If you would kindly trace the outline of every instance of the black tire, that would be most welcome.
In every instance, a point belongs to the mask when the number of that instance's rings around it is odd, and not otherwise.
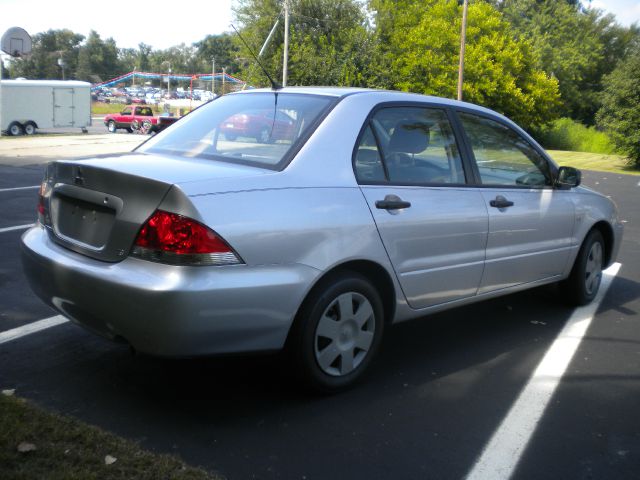
[[[153,133],[154,129],[154,127],[151,121],[147,119],[145,119],[142,123],[141,128],[141,132],[145,134],[149,134]]]
[[[117,127],[115,121],[111,120],[113,121],[109,121],[107,125],[107,128],[110,133],[116,133],[117,131]]]
[[[592,230],[586,237],[580,249],[569,277],[561,284],[561,291],[565,299],[573,305],[585,305],[591,302],[597,294],[600,286],[605,257],[605,244],[601,233],[597,230]]]
[[[334,393],[348,388],[361,379],[380,346],[384,330],[384,312],[380,295],[373,285],[363,276],[354,272],[343,272],[324,279],[313,289],[305,300],[295,320],[287,345],[290,361],[298,378],[311,390],[323,393]],[[327,335],[334,335],[333,339]]]
[[[7,130],[8,134],[12,136],[18,136],[23,134],[24,130],[22,124],[14,121],[14,122],[10,123]]]
[[[24,133],[27,135],[32,135],[36,133],[37,127],[34,121],[29,121],[24,124]]]

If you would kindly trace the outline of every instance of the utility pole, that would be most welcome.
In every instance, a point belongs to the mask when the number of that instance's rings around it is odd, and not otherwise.
[[[464,61],[466,41],[466,28],[467,20],[468,0],[464,0],[463,5],[463,13],[461,33],[460,59],[459,66],[458,77],[457,100],[461,101],[463,97],[462,93],[464,72]]]
[[[212,92],[215,96],[215,57],[212,57]]]
[[[284,15],[285,19],[284,32],[284,44],[283,67],[283,77],[282,86],[285,87],[287,86],[288,71],[288,59],[289,37],[289,0],[284,0]]]
[[[226,71],[226,67],[223,67],[222,70],[222,95],[226,94],[225,93],[225,83]]]

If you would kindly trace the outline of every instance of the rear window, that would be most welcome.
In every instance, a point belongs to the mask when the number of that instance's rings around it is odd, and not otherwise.
[[[338,99],[326,96],[267,92],[223,96],[191,113],[172,128],[151,139],[137,150],[141,152],[176,155],[188,158],[203,158],[275,169],[280,169],[302,145]]]

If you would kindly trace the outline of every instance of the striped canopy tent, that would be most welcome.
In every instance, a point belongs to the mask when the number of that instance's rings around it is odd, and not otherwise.
[[[156,73],[132,71],[104,82],[91,85],[92,90],[105,87],[111,87],[120,83],[138,78],[145,79],[169,79],[173,81],[190,81],[197,80],[212,81],[212,79],[218,82],[226,82],[243,86],[246,82],[226,73],[216,73],[214,76],[212,73],[204,74],[172,74]]]

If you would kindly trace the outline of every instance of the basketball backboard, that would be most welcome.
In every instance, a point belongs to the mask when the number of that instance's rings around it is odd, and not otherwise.
[[[13,57],[19,57],[30,54],[32,49],[32,41],[30,35],[23,29],[19,27],[12,27],[5,32],[0,41],[0,49]]]

